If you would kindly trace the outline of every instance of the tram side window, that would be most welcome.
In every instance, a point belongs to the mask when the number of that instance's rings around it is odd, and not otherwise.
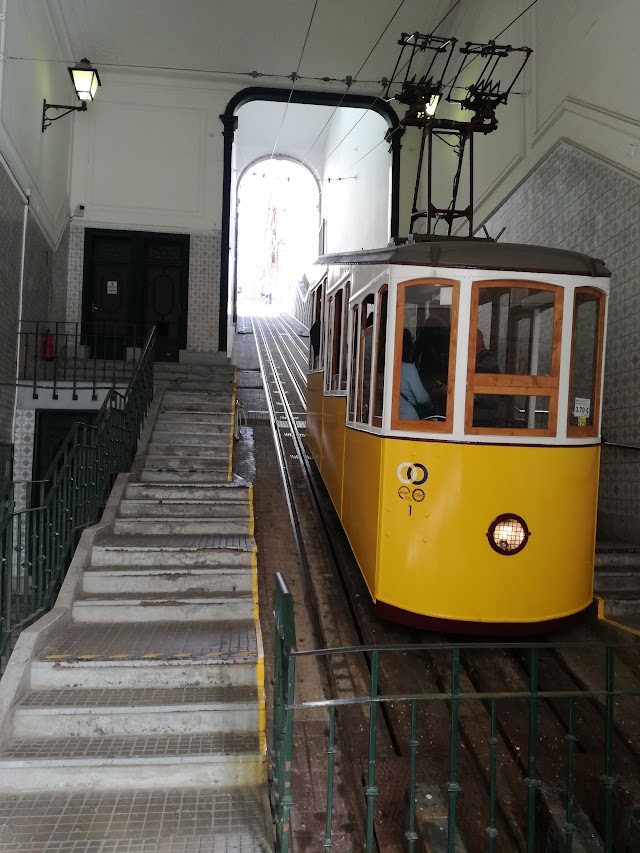
[[[331,381],[330,388],[335,391],[340,389],[340,363],[342,352],[343,318],[343,292],[341,288],[335,296],[335,301],[332,296],[333,307],[331,324],[332,328],[331,360],[330,373]]]
[[[474,391],[470,426],[474,428],[510,430],[530,429],[549,430],[552,425],[552,410],[557,409],[561,315],[560,290],[549,287],[505,286],[501,284],[494,286],[477,286],[474,295],[477,300],[477,314],[471,321],[470,337],[469,370]]]
[[[360,336],[360,352],[358,378],[358,400],[356,420],[361,423],[370,423],[370,413],[372,382],[371,378],[373,358],[373,338],[375,314],[374,309],[374,295],[366,296],[362,306],[362,326]]]
[[[447,401],[449,392],[449,367],[454,287],[421,283],[404,286],[401,338],[396,341],[396,351],[401,351],[399,416],[401,420],[415,421],[430,418],[445,420],[447,416]]]
[[[350,283],[347,283],[345,289],[343,315],[342,348],[341,361],[340,391],[347,391],[348,354],[347,352],[348,332],[348,316],[350,292]]]
[[[313,292],[312,313],[313,321],[310,330],[309,367],[312,371],[319,369],[321,365],[322,318],[322,299],[324,283]]]
[[[357,387],[357,368],[359,333],[359,327],[360,305],[355,305],[351,313],[351,370],[350,379],[348,420],[353,422],[355,418],[357,399],[356,391]]]
[[[377,321],[377,337],[375,367],[374,405],[372,425],[382,427],[382,422],[384,395],[384,380],[386,345],[387,331],[388,289],[385,285],[379,293],[378,300]]]
[[[568,418],[569,433],[576,436],[596,434],[598,426],[598,410],[600,377],[602,360],[602,345],[604,318],[604,294],[595,291],[577,289],[575,296],[570,388]]]

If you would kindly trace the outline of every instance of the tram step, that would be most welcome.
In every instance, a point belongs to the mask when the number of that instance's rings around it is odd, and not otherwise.
[[[249,488],[244,486],[222,485],[218,486],[202,484],[198,485],[163,484],[151,485],[135,483],[127,485],[126,496],[127,500],[168,500],[223,501],[228,504],[232,502],[242,504],[248,500]]]
[[[0,754],[0,791],[13,794],[19,791],[59,789],[133,789],[145,786],[158,788],[207,786],[212,787],[254,785],[264,781],[265,763],[260,751],[258,733],[220,733],[207,735],[146,735],[119,737],[80,738],[74,737],[17,739],[10,742]]]
[[[160,444],[153,440],[149,447],[148,452],[147,459],[154,459],[158,457],[188,457],[192,459],[222,459],[228,462],[229,454],[229,441],[230,437],[228,434],[225,441],[221,443],[208,445],[203,442],[196,446],[179,443],[164,444]]]
[[[16,738],[67,737],[92,737],[103,735],[177,734],[242,731],[257,731],[260,724],[257,691],[255,687],[210,687],[206,688],[132,689],[128,690],[90,689],[29,690],[14,710],[12,735]]]
[[[185,518],[189,519],[204,518],[220,520],[227,518],[233,520],[248,519],[250,515],[249,503],[247,499],[243,502],[238,501],[208,500],[178,500],[166,498],[143,500],[135,500],[127,498],[120,503],[119,512],[121,517],[146,518]]]
[[[123,565],[163,567],[163,566],[232,566],[251,567],[253,563],[253,540],[247,536],[234,537],[224,536],[191,536],[187,540],[194,540],[193,545],[188,543],[172,544],[172,536],[136,536],[115,536],[92,548],[92,566]]]
[[[252,572],[251,568],[221,566],[217,567],[122,566],[104,567],[92,566],[85,570],[83,577],[83,591],[88,594],[99,593],[117,593],[125,591],[132,593],[168,593],[174,595],[199,590],[205,593],[221,593],[225,591],[237,591],[252,592]]]
[[[136,518],[119,518],[115,520],[114,531],[116,535],[125,534],[132,534],[149,535],[158,534],[165,535],[204,534],[251,535],[252,531],[252,525],[250,519],[218,518],[209,517],[205,518],[147,517],[138,517]]]
[[[140,475],[140,479],[143,483],[166,484],[225,484],[229,482],[228,468],[225,470],[201,470],[197,471],[181,469],[168,469],[164,467],[157,468],[145,468]]]
[[[175,593],[170,598],[154,592],[146,593],[84,593],[76,597],[73,604],[73,620],[78,623],[95,622],[103,623],[120,622],[159,622],[223,620],[233,621],[250,619],[253,613],[253,595],[247,591],[225,591],[217,594],[200,590],[195,592]]]

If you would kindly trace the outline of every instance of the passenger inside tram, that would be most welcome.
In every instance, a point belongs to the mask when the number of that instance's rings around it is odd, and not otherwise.
[[[433,408],[432,415],[438,415],[440,420],[447,415],[447,389],[449,366],[453,288],[445,286],[419,284],[407,286],[405,290],[404,317],[404,326],[415,338],[410,359],[417,370],[422,385],[430,397]]]
[[[428,393],[423,385],[416,367],[412,362],[413,344],[413,338],[409,329],[404,329],[403,335],[400,392],[399,417],[403,420],[417,420],[426,418],[434,415],[435,409]]]

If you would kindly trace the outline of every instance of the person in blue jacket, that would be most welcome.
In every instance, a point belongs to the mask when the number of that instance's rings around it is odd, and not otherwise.
[[[403,420],[419,420],[433,415],[435,411],[431,398],[423,385],[416,367],[411,361],[413,346],[413,339],[409,329],[404,329],[403,336],[400,393],[399,417]]]

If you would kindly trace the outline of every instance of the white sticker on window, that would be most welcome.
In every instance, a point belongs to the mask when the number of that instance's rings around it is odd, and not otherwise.
[[[590,417],[590,412],[591,402],[590,398],[579,398],[577,397],[574,399],[573,416],[577,418]]]

